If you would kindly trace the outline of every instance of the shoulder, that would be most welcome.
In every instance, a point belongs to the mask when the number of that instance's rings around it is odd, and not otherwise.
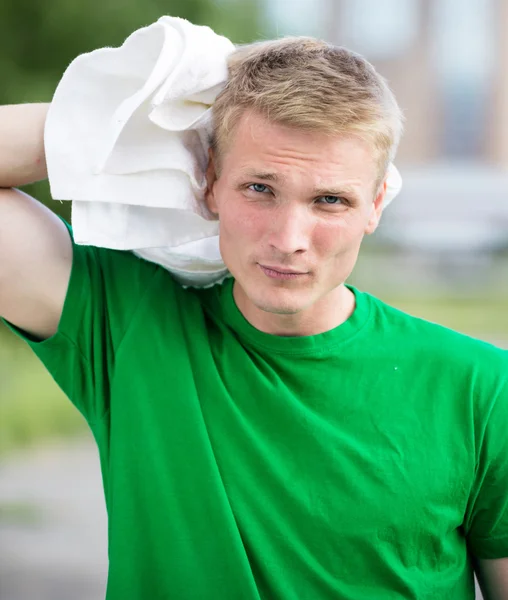
[[[480,370],[489,372],[508,379],[508,351],[489,343],[444,326],[409,314],[392,306],[369,294],[372,310],[372,317],[375,328],[398,339],[401,344],[405,344],[414,351],[418,353],[422,360],[429,357],[437,358],[442,365],[451,368]]]
[[[108,290],[113,293],[116,288],[122,295],[139,294],[150,286],[153,280],[159,277],[171,279],[170,275],[158,265],[139,257],[131,251],[113,249],[77,244],[73,241],[73,273],[81,279],[89,280],[92,290]]]
[[[73,292],[74,296],[90,303],[90,308],[94,306],[102,306],[102,310],[107,312],[113,320],[124,319],[131,320],[135,311],[142,310],[145,315],[149,313],[155,316],[174,310],[175,304],[186,304],[180,301],[184,290],[174,279],[169,271],[161,266],[138,256],[132,251],[110,249],[73,243],[74,257],[69,289]]]

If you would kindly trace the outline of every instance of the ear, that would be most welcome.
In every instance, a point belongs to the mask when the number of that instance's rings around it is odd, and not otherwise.
[[[383,209],[383,204],[386,193],[387,187],[387,183],[386,178],[378,189],[376,196],[371,207],[371,213],[365,229],[365,234],[369,235],[373,233],[378,227]]]
[[[206,175],[207,187],[205,191],[205,203],[209,211],[216,216],[218,216],[218,208],[215,193],[215,184],[217,180],[217,176],[216,172],[214,154],[211,147],[209,150],[209,160],[207,168]]]

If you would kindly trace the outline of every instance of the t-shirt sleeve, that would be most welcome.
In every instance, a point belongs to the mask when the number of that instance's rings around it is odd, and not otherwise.
[[[5,324],[16,334],[26,341],[70,400],[80,411],[91,426],[101,419],[109,410],[110,386],[114,373],[115,357],[138,307],[160,267],[137,257],[132,253],[79,245],[73,244],[73,260],[71,273],[63,309],[57,332],[51,337],[42,341],[38,341],[10,323]]]
[[[468,545],[472,554],[479,559],[492,559],[508,557],[508,382],[505,380],[491,405],[491,409],[486,417],[484,426],[479,433],[479,450],[476,462],[476,473],[465,522]]]

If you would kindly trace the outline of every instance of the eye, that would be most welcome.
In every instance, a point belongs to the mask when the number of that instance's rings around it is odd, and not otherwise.
[[[255,183],[248,186],[248,189],[258,193],[264,193],[269,190],[269,188],[263,184],[257,183]]]
[[[326,195],[328,196],[323,196],[319,198],[318,203],[330,205],[347,204],[346,200],[343,198],[336,196],[330,195]],[[319,202],[321,200],[323,202]]]

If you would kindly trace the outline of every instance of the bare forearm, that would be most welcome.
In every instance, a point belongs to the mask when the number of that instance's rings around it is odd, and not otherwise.
[[[44,126],[49,104],[21,104],[0,106],[0,188],[16,187],[47,178],[47,173],[44,149]]]

